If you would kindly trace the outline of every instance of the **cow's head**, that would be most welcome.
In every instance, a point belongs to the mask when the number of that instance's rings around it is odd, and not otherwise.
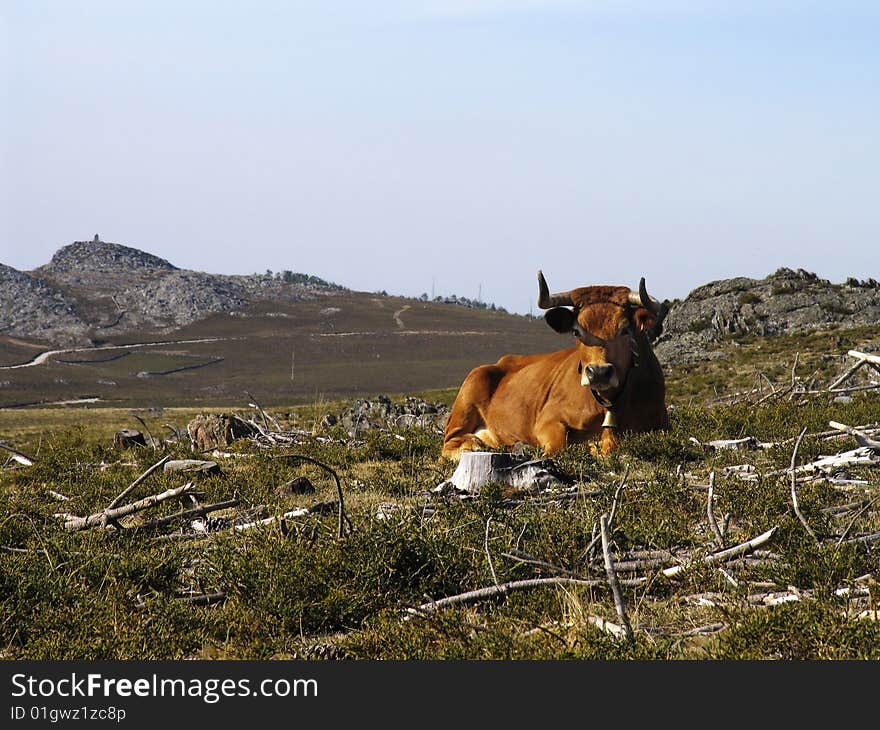
[[[638,292],[625,287],[599,286],[583,287],[566,292],[550,294],[545,278],[539,270],[538,275],[539,291],[538,306],[546,310],[545,320],[557,332],[574,335],[579,343],[579,371],[582,385],[591,388],[598,398],[612,400],[625,383],[630,368],[638,364],[640,350],[660,334],[667,307],[649,295],[642,277]]]

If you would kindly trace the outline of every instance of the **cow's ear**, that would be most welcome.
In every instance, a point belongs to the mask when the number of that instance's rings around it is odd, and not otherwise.
[[[572,310],[565,307],[556,307],[547,311],[544,316],[545,320],[549,326],[557,332],[563,334],[570,334],[575,330],[577,319],[575,314]]]

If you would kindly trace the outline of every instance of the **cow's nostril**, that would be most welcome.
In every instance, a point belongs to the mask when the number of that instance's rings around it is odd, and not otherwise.
[[[613,365],[607,364],[590,364],[585,367],[588,377],[591,382],[603,382],[607,381],[612,377],[613,371]]]

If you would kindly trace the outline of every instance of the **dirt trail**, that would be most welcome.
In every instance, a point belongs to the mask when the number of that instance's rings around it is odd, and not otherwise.
[[[163,346],[173,344],[189,344],[227,340],[232,338],[220,338],[216,337],[198,339],[140,343],[121,345],[107,345],[98,347],[74,348],[52,350],[41,353],[28,362],[14,365],[0,366],[0,370],[9,370],[35,366],[45,364],[52,356],[69,353],[80,352],[94,352],[107,350],[128,349],[143,347]]]
[[[399,329],[403,329],[404,325],[402,319],[401,321],[400,315],[406,310],[410,309],[410,305],[405,305],[400,309],[394,312],[393,317]]]

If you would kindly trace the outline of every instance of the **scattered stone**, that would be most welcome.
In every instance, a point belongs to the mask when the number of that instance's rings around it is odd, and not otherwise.
[[[439,403],[430,403],[418,397],[406,397],[402,403],[394,403],[387,395],[379,395],[374,398],[358,400],[349,410],[338,416],[327,414],[321,424],[330,427],[340,422],[350,437],[355,437],[366,429],[383,429],[405,427],[422,427],[443,426],[448,415],[448,407]]]
[[[314,494],[316,489],[309,479],[304,476],[299,476],[281,485],[275,490],[277,495],[283,497],[297,495]]]
[[[217,463],[213,461],[209,461],[190,459],[172,460],[165,463],[162,470],[166,473],[177,473],[181,472],[189,474],[221,475],[222,471]]]

